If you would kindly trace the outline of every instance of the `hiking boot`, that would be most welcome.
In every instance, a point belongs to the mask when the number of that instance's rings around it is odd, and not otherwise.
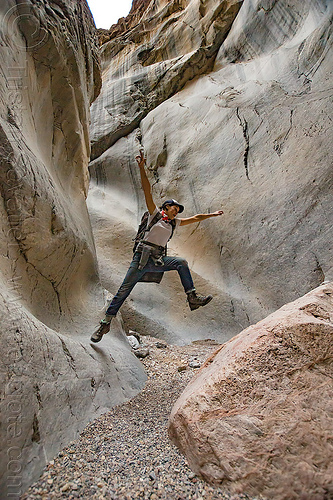
[[[105,334],[109,332],[110,328],[111,320],[110,321],[102,320],[100,323],[100,325],[92,335],[90,340],[95,343],[99,342]]]
[[[204,306],[210,302],[213,298],[213,296],[212,295],[204,296],[197,295],[195,291],[193,291],[189,293],[188,292],[187,297],[188,302],[191,310],[195,310],[199,308],[200,306]]]

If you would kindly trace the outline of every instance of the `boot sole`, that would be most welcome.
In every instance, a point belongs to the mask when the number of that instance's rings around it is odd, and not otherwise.
[[[98,339],[93,339],[91,336],[90,340],[91,342],[96,343],[101,341],[103,336],[102,337]]]

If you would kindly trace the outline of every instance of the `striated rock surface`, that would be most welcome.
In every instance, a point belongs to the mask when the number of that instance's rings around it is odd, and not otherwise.
[[[150,111],[183,88],[188,81],[212,68],[217,51],[228,32],[243,0],[210,0],[209,5],[186,0],[158,0],[147,4],[140,19],[135,14],[135,8],[129,16],[128,25],[125,24],[118,36],[112,30],[110,34],[113,38],[101,46],[101,51],[104,87],[103,91],[92,107],[92,128],[91,138],[93,159],[99,156],[119,139],[133,131]]]
[[[0,337],[2,357],[0,367],[1,409],[1,430],[0,434],[1,466],[0,497],[18,496],[23,487],[36,478],[44,464],[94,416],[137,392],[145,379],[141,366],[130,352],[119,322],[115,324],[114,333],[101,348],[89,346],[89,336],[104,306],[104,293],[99,283],[93,237],[85,200],[88,188],[89,130],[89,107],[100,91],[101,81],[95,30],[90,12],[85,1],[24,1],[4,0],[0,7],[0,193],[1,247],[0,256]]]
[[[332,443],[333,421],[332,405],[333,389],[332,377],[333,359],[333,284],[329,283],[318,288],[292,303],[286,305],[262,321],[248,328],[224,345],[208,360],[177,401],[170,416],[169,436],[186,456],[192,469],[210,482],[223,485],[233,493],[262,494],[269,499],[280,500],[323,500],[333,497],[333,447]]]
[[[140,16],[131,22],[134,12],[109,33],[110,39],[101,46],[103,89],[92,107],[93,160],[90,164],[92,180],[88,202],[94,228],[101,275],[104,286],[114,294],[122,280],[131,257],[132,241],[142,213],[145,208],[135,158],[140,146],[145,148],[148,169],[156,203],[173,196],[185,205],[185,216],[224,208],[224,217],[180,229],[170,243],[171,251],[187,258],[193,271],[198,291],[215,295],[212,303],[198,312],[188,313],[178,277],[166,275],[161,286],[139,284],[122,310],[128,327],[142,331],[147,328],[170,341],[182,342],[208,336],[223,341],[292,300],[303,295],[326,279],[333,279],[331,226],[333,221],[332,134],[332,1],[294,1],[217,1],[146,2]]]
[[[111,26],[110,29],[102,29],[104,28],[97,29],[97,32],[99,40],[99,44],[102,45],[108,41],[115,38],[119,35],[122,35],[129,30],[133,28],[138,24],[139,24],[142,17],[150,3],[150,0],[133,0],[130,12],[125,18],[120,18],[117,23]]]

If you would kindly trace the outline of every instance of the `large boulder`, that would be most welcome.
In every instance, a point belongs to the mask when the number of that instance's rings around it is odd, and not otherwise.
[[[286,305],[260,322],[248,328],[217,350],[187,387],[174,406],[170,417],[169,434],[172,440],[186,456],[192,469],[208,481],[223,486],[235,493],[262,494],[269,499],[280,500],[323,500],[333,497],[333,446],[332,442],[333,424],[332,402],[333,398],[333,282],[319,287],[296,301]]]
[[[0,210],[1,233],[0,246],[0,334],[1,356],[0,385],[1,401],[0,454],[1,464],[0,497],[18,496],[24,487],[36,478],[44,465],[95,416],[136,393],[143,385],[145,376],[139,363],[131,353],[118,322],[102,348],[89,346],[89,337],[103,311],[105,294],[99,282],[95,249],[86,202],[88,186],[89,134],[89,107],[100,91],[101,81],[97,45],[92,17],[85,0],[72,1],[4,0],[0,6],[0,193],[1,197]]]
[[[123,30],[101,46],[104,88],[92,107],[92,130],[94,159],[90,164],[92,179],[88,202],[94,228],[103,285],[115,294],[131,258],[131,242],[145,207],[135,157],[141,146],[145,149],[149,174],[156,203],[173,196],[185,205],[184,216],[224,208],[225,216],[180,229],[170,242],[171,251],[188,259],[199,292],[214,294],[214,301],[204,308],[189,314],[178,278],[167,275],[160,286],[140,284],[122,310],[128,328],[152,329],[170,341],[184,342],[209,336],[223,342],[246,327],[258,321],[286,303],[303,295],[326,279],[333,279],[331,226],[333,221],[332,130],[332,2],[303,0],[277,2],[256,0],[191,2],[144,2],[139,24],[131,25],[131,17]],[[192,71],[182,71],[188,60],[204,51],[205,46],[215,47],[207,66],[193,61]],[[176,73],[179,86],[170,85]]]

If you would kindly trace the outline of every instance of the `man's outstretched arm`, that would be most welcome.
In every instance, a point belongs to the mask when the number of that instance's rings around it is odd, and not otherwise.
[[[187,218],[180,219],[180,226],[186,225],[194,223],[197,223],[209,218],[218,216],[223,214],[223,210],[219,210],[209,214],[197,214],[191,217]]]
[[[135,158],[138,164],[140,170],[141,182],[145,197],[147,208],[150,214],[153,214],[156,208],[156,205],[153,200],[152,195],[151,188],[145,169],[145,160],[144,155],[142,150],[141,150],[139,155]]]

